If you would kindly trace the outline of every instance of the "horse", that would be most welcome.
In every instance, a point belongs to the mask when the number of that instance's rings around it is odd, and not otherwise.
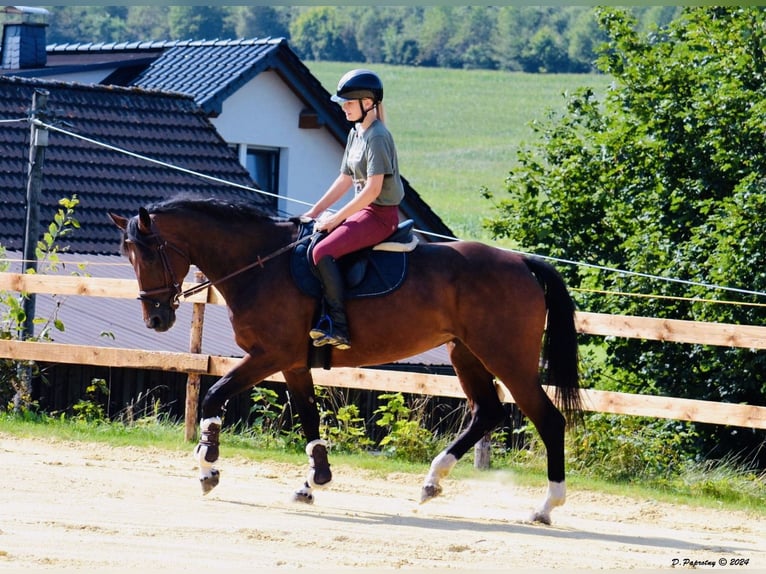
[[[470,408],[470,422],[447,447],[433,459],[421,487],[421,503],[442,494],[441,482],[465,453],[506,416],[494,380],[501,380],[522,412],[535,426],[546,448],[548,488],[543,503],[532,512],[530,520],[550,525],[551,510],[565,503],[565,427],[581,414],[577,333],[574,320],[575,307],[565,283],[554,266],[545,260],[477,242],[448,240],[430,243],[420,242],[408,255],[407,276],[395,291],[381,296],[350,299],[346,302],[352,348],[331,351],[330,367],[355,367],[387,364],[444,345]],[[122,232],[121,250],[133,266],[138,284],[144,323],[158,333],[171,329],[182,292],[183,279],[194,265],[224,297],[237,343],[245,356],[205,393],[200,407],[200,437],[195,449],[203,495],[219,485],[219,436],[226,401],[281,371],[305,437],[309,468],[306,480],[294,493],[294,501],[314,502],[314,489],[332,481],[327,442],[321,438],[309,356],[311,345],[308,334],[316,317],[318,300],[298,288],[291,272],[289,251],[299,242],[300,218],[275,218],[248,201],[178,196],[140,208],[130,219],[110,212],[109,216]],[[555,405],[543,386],[555,387]]]

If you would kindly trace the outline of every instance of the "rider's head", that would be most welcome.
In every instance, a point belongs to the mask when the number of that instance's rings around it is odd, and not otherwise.
[[[383,99],[383,85],[378,75],[367,69],[354,69],[343,75],[338,84],[336,92],[331,99],[343,106],[346,102],[353,101],[358,102],[358,112],[360,117],[356,118],[348,117],[351,121],[363,122],[367,113],[374,109],[378,112]]]

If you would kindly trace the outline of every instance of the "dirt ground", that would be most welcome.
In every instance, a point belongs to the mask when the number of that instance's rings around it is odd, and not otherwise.
[[[342,466],[334,466],[335,478],[331,487],[317,491],[313,507],[290,502],[290,494],[304,479],[305,466],[255,463],[222,456],[219,466],[223,472],[220,486],[206,497],[201,496],[193,457],[150,449],[112,448],[97,444],[21,439],[0,433],[0,457],[3,479],[0,491],[0,571],[108,572],[112,571],[169,572],[275,572],[328,570],[336,572],[363,570],[505,572],[550,569],[662,570],[674,567],[723,568],[752,572],[766,570],[766,520],[754,516],[571,490],[566,505],[553,511],[553,526],[530,524],[526,518],[544,495],[544,477],[538,490],[515,485],[511,474],[492,469],[480,480],[446,479],[444,496],[423,505],[418,504],[421,477],[397,474],[382,478]]]

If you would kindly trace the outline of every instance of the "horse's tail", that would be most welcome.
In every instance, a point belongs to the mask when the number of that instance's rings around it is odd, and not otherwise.
[[[542,358],[545,373],[543,383],[556,387],[556,401],[570,422],[576,422],[581,418],[582,408],[579,387],[580,374],[577,335],[575,324],[575,305],[561,276],[553,266],[542,259],[532,258],[524,258],[525,263],[532,273],[536,276],[544,291],[546,304],[548,310],[546,331],[543,343]]]

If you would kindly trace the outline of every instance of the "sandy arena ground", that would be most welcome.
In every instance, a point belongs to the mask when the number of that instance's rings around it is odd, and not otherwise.
[[[258,464],[239,459],[221,458],[222,484],[205,498],[200,493],[193,457],[156,450],[112,448],[98,444],[21,439],[0,433],[0,457],[4,477],[0,499],[0,571],[37,572],[219,572],[406,571],[522,572],[537,569],[667,570],[676,567],[719,570],[725,568],[745,572],[766,571],[766,519],[745,515],[571,490],[566,505],[553,511],[553,527],[528,523],[526,518],[544,496],[544,478],[538,490],[515,486],[510,473],[489,470],[484,480],[447,479],[444,496],[419,506],[420,477],[397,475],[380,478],[346,467],[334,466],[335,479],[331,487],[317,491],[314,506],[292,504],[290,494],[304,480],[304,465]]]

